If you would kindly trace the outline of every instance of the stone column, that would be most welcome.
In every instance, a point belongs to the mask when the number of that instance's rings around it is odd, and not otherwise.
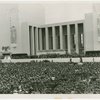
[[[53,50],[57,49],[56,48],[56,43],[55,32],[55,27],[52,27],[53,39]]]
[[[39,40],[40,44],[40,50],[42,50],[42,31],[40,27],[39,30],[39,38],[40,42]]]
[[[62,51],[63,47],[63,35],[62,30],[62,26],[60,24],[60,48]]]
[[[30,36],[29,35],[30,39],[29,37],[30,41],[29,44],[30,42],[30,55],[31,57],[34,53],[34,30],[33,26],[30,26],[30,31],[29,29],[30,33],[29,32]]]
[[[38,43],[39,45],[38,40],[38,28],[36,26],[36,44],[35,42],[36,46],[36,52],[39,50],[38,45],[39,47]]]
[[[67,28],[67,39],[68,43],[67,41],[68,45],[68,53],[71,54],[71,42],[70,38],[71,40],[70,31],[70,27],[68,23]]]
[[[78,38],[78,27],[76,23],[75,25],[75,37],[76,49],[76,53],[80,54],[79,53],[79,46],[78,41],[79,43]]]
[[[31,55],[34,55],[34,33],[35,35],[34,31],[34,27],[32,27],[31,36]]]
[[[46,50],[49,50],[49,45],[48,40],[49,42],[48,31],[48,27],[45,28],[46,40]]]

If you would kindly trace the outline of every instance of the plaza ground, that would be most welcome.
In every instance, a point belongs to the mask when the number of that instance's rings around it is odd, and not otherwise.
[[[26,62],[35,61],[39,62],[44,60],[48,60],[52,62],[52,61],[55,62],[70,62],[70,58],[42,58],[40,59],[17,59],[5,60],[3,59],[0,61],[5,62],[10,62],[8,61],[13,62]],[[82,57],[83,62],[100,62],[100,57]],[[72,62],[80,62],[80,58],[72,58]]]

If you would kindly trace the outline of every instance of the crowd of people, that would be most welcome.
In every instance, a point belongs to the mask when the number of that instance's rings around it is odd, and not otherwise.
[[[34,62],[15,63],[0,63],[0,94],[12,94],[16,93],[21,94],[60,94],[58,93],[67,94],[73,93],[77,94],[94,93],[99,93],[100,91],[100,86],[99,88],[100,80],[100,63],[92,63],[94,62],[88,63],[84,63],[81,65],[80,65],[76,63],[70,63],[46,62],[36,62],[32,61]]]

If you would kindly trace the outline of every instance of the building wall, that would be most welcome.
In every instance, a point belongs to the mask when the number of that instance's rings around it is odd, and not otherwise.
[[[17,27],[18,23],[17,25],[18,20],[17,17],[19,16],[16,16],[17,14],[16,10],[17,12],[17,5],[13,4],[14,5],[8,4],[0,4],[0,53],[2,50],[2,46],[10,46],[11,45],[10,43],[11,41],[10,40],[11,36],[10,38],[11,33],[10,30],[11,24],[15,23],[16,27],[19,28]],[[13,22],[11,20],[12,18]]]
[[[14,53],[20,53],[22,48],[21,47],[21,37],[19,27],[19,17],[18,6],[16,3],[15,7],[11,8],[10,10],[10,14],[11,20],[10,18],[11,22],[10,23],[10,27],[15,26],[16,31],[15,35],[16,33],[16,40],[15,41],[17,42],[12,44],[11,41],[11,37],[12,33],[10,31],[10,40],[11,52]],[[14,33],[13,32],[13,34],[14,34]]]
[[[96,51],[100,51],[100,31],[98,33],[98,27],[99,29],[100,30],[100,14],[93,13],[93,25],[94,29],[93,27],[93,32],[94,46],[94,50]],[[98,21],[98,19],[99,19],[99,20]],[[98,26],[98,24],[99,24],[99,25]]]
[[[100,51],[100,31],[98,31],[98,28],[100,30],[100,3],[95,3],[95,5],[93,7],[93,18],[94,32],[93,36],[94,38],[94,50],[96,51]]]
[[[100,28],[100,21],[99,23],[100,20],[100,14],[98,14],[94,12],[95,13],[87,14],[86,13],[85,22],[85,26],[84,31],[85,29],[84,35],[85,33],[84,37],[85,45],[85,51],[100,51],[100,30],[98,34],[98,26]],[[99,20],[97,19],[98,17],[99,19]],[[99,25],[99,26],[97,25],[98,23]]]
[[[85,17],[84,30],[84,50],[86,51],[90,51],[94,50],[94,45],[93,32],[93,14],[91,12],[90,14],[86,14]]]

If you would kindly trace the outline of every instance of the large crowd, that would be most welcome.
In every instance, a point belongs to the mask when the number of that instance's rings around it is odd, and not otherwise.
[[[79,94],[98,93],[96,94],[100,93],[100,63],[92,63],[94,62],[88,63],[79,64],[75,63],[67,63],[49,62],[37,62],[31,61],[33,62],[15,63],[0,63],[0,94],[12,94],[16,93],[21,94],[72,94],[70,93]]]

